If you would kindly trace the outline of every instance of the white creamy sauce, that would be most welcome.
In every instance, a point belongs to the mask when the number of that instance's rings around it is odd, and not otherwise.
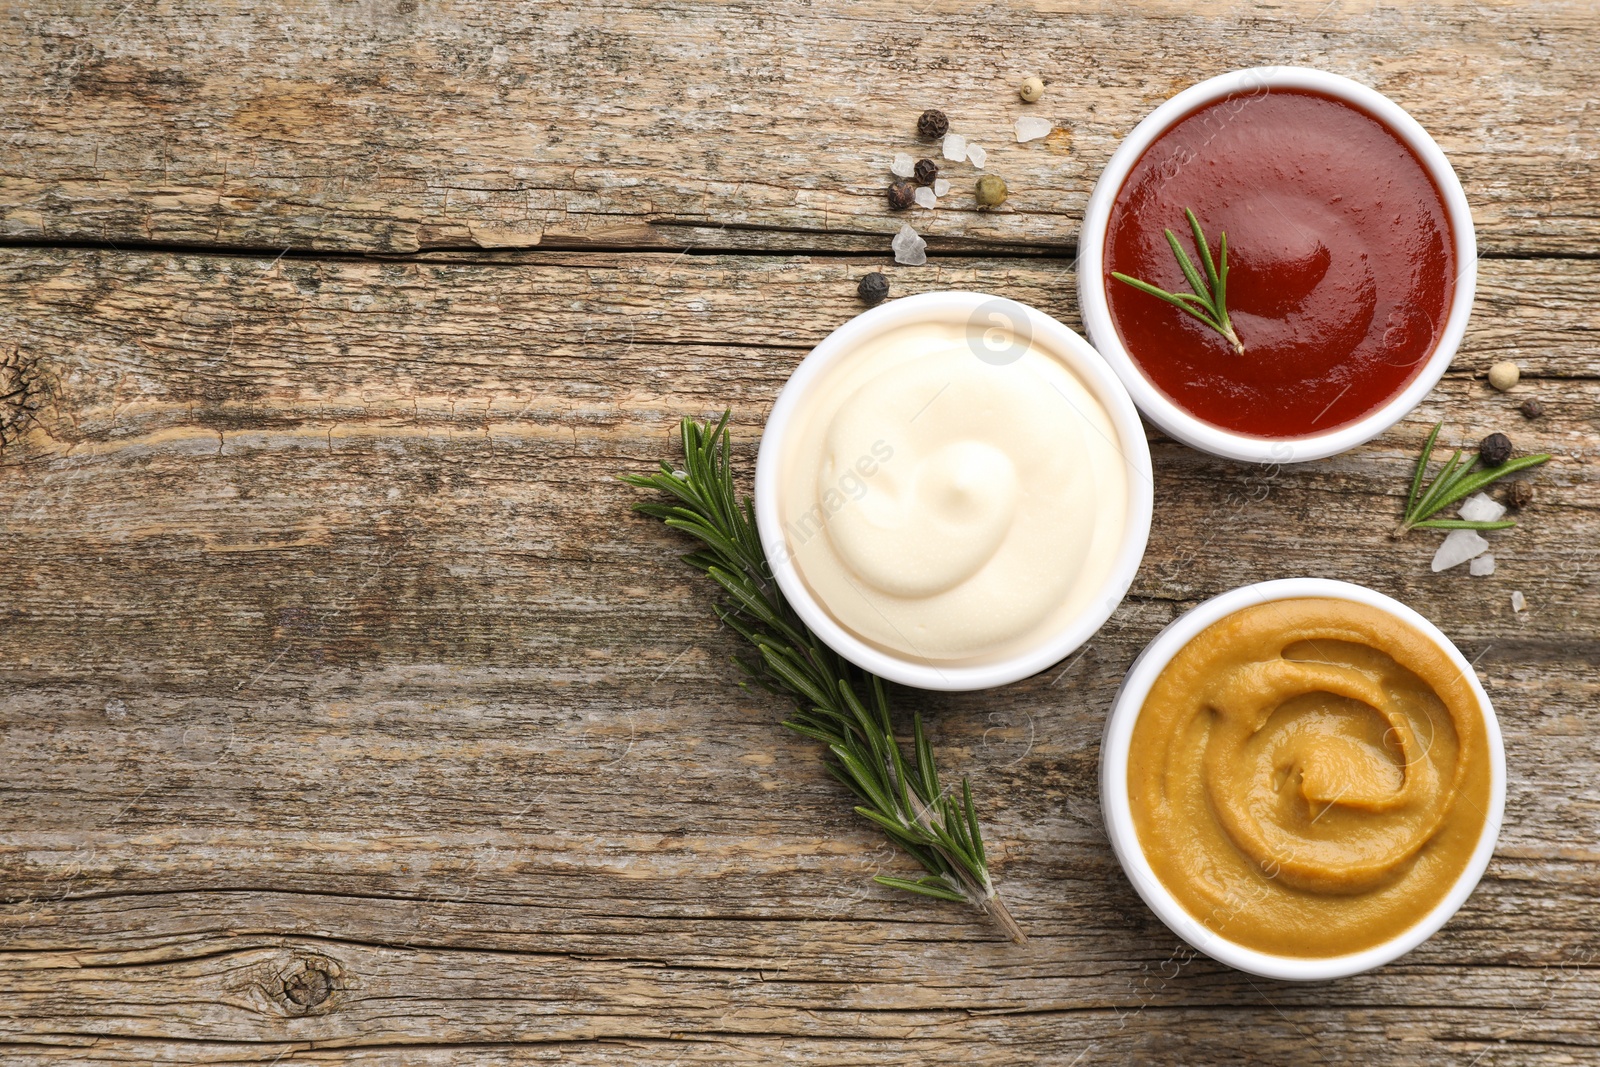
[[[934,662],[974,662],[1007,656],[1083,612],[1115,560],[1125,529],[1130,475],[1107,411],[1065,362],[1034,346],[1003,366],[977,358],[962,323],[904,326],[865,343],[812,386],[783,460],[779,516],[797,573],[836,621],[865,641],[900,654]]]

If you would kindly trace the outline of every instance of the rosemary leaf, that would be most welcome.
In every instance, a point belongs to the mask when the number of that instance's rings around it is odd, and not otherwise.
[[[926,878],[915,882],[888,876],[874,876],[873,881],[884,886],[954,902],[963,902],[965,898],[959,894],[951,892],[940,882]]]
[[[1172,231],[1166,230],[1166,236],[1180,268],[1195,295],[1203,293],[1210,294],[1212,290],[1206,281],[1202,277]]]
[[[1464,454],[1461,450],[1457,450],[1428,488],[1424,491],[1423,498],[1416,506],[1416,512],[1420,515],[1428,515],[1438,510],[1437,500],[1455,484],[1455,480],[1463,470],[1461,466]],[[1468,461],[1466,469],[1470,469],[1472,461]]]
[[[932,748],[927,739],[920,714],[914,715],[914,748],[917,766],[922,776],[922,786],[921,795],[925,797],[937,796],[940,792],[937,776],[934,767]]]
[[[1219,287],[1219,274],[1210,252],[1209,247],[1197,218],[1192,210],[1186,208],[1185,214],[1190,224],[1197,248],[1203,260],[1210,292],[1214,293],[1220,304]],[[1225,255],[1225,232],[1222,236],[1223,243],[1219,251],[1219,255]]]
[[[1451,529],[1491,530],[1511,528],[1517,524],[1514,520],[1496,520],[1492,521],[1484,520],[1477,521],[1471,520],[1430,519],[1420,521],[1414,524],[1412,528]]]
[[[1172,294],[1151,284],[1118,272],[1113,272],[1113,277],[1150,295],[1154,296],[1211,324],[1210,318],[1202,311],[1196,310],[1196,306],[1203,309],[1210,306],[1208,301],[1191,293]]]
[[[857,806],[854,810],[860,815],[880,825],[887,833],[897,838],[905,838],[919,845],[932,845],[937,843],[932,834],[914,825],[908,825],[879,813],[878,807]]]
[[[994,888],[968,779],[963,778],[958,795],[943,786],[920,716],[914,716],[909,760],[894,733],[886,684],[838,656],[808,629],[779,590],[764,555],[749,499],[740,497],[733,484],[728,413],[715,422],[682,421],[679,429],[684,455],[681,473],[663,463],[656,474],[623,476],[625,484],[666,493],[673,503],[640,501],[633,508],[693,538],[700,547],[682,558],[713,581],[727,598],[713,607],[718,617],[755,649],[756,657],[734,659],[751,684],[792,702],[792,714],[783,726],[823,746],[831,756],[826,767],[861,803],[854,809],[928,872],[917,881],[879,874],[873,881],[890,888],[979,908],[1018,944],[1027,940]]]
[[[973,846],[980,863],[986,863],[986,852],[982,839],[977,819],[969,782],[963,778],[963,805]]]
[[[1435,443],[1442,427],[1442,421],[1435,426],[1427,439],[1417,462],[1406,504],[1405,512],[1409,514],[1415,503],[1422,484],[1428,463],[1431,458]]]
[[[1434,510],[1443,509],[1483,489],[1501,478],[1521,470],[1540,465],[1552,458],[1549,454],[1537,454],[1512,459],[1498,466],[1476,471],[1464,471],[1439,499]]]
[[[1228,271],[1227,256],[1227,240],[1226,233],[1222,231],[1219,235],[1219,245],[1217,268],[1213,275],[1213,283],[1215,303],[1222,316],[1223,333],[1227,335],[1233,332],[1226,313],[1226,291]],[[1196,235],[1200,233],[1197,220],[1195,225]],[[1207,248],[1201,237],[1201,249]],[[1207,258],[1209,264],[1209,250],[1207,250]],[[1191,211],[1190,218],[1195,218]]]

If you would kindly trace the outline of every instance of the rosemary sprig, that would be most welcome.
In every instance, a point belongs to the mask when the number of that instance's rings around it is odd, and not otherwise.
[[[1228,274],[1226,232],[1220,234],[1218,252],[1215,262],[1199,222],[1191,208],[1184,209],[1205,269],[1203,277],[1171,230],[1164,231],[1179,266],[1194,292],[1171,293],[1149,283],[1118,272],[1111,274],[1114,278],[1169,303],[1214,329],[1230,342],[1236,353],[1242,355],[1245,349],[1230,321],[1226,308],[1226,286]]]
[[[913,717],[912,751],[908,760],[894,734],[885,682],[840,658],[805,626],[774,582],[758,536],[751,501],[736,494],[730,464],[729,414],[712,424],[683,419],[680,430],[685,465],[680,472],[663,463],[658,474],[622,478],[634,487],[660,490],[673,501],[635,503],[634,508],[694,537],[703,546],[682,559],[714,580],[728,598],[714,607],[720,619],[755,648],[757,657],[734,659],[755,684],[794,703],[794,713],[783,725],[828,747],[828,770],[861,801],[854,811],[873,823],[929,873],[915,880],[879,875],[873,880],[884,886],[981,908],[1017,944],[1028,940],[994,889],[968,780],[954,796],[943,785],[919,714]]]
[[[1515,458],[1495,467],[1479,468],[1479,458],[1464,459],[1464,451],[1457,449],[1424,491],[1423,482],[1443,421],[1436,424],[1426,441],[1412,478],[1402,522],[1391,534],[1398,539],[1414,528],[1494,530],[1516,526],[1515,520],[1478,521],[1457,519],[1434,519],[1429,517],[1507,475],[1545,463],[1551,458],[1551,454],[1537,454]]]

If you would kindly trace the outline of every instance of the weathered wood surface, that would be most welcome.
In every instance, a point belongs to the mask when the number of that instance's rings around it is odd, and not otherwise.
[[[1588,252],[1600,206],[1592,72],[1595,27],[1592,5],[1491,3],[1396,5],[1299,0],[1283,5],[1100,4],[966,5],[888,0],[842,5],[784,2],[729,6],[605,2],[566,6],[400,0],[273,4],[132,1],[108,14],[102,2],[60,0],[47,6],[10,5],[0,18],[0,233],[16,238],[191,243],[399,252],[422,248],[575,245],[881,249],[898,225],[883,201],[887,162],[897,150],[915,151],[914,116],[933,105],[992,153],[989,167],[1012,183],[1011,214],[970,210],[970,176],[926,228],[956,245],[983,240],[1061,248],[1071,244],[1090,186],[1115,145],[1155,104],[1204,76],[1250,65],[1313,65],[1355,77],[1391,94],[1433,132],[1470,188],[1487,252]],[[1040,70],[1052,82],[1045,99],[1027,109],[1061,125],[1045,143],[1015,145],[1010,123],[1025,110],[1012,90],[1020,75]]]
[[[45,245],[0,250],[0,361],[28,388],[0,411],[0,789],[0,1058],[7,1063],[597,1063],[1594,1062],[1600,982],[1600,589],[1600,328],[1581,299],[1599,280],[1594,199],[1591,44],[1600,16],[1579,7],[1281,8],[1199,17],[1156,5],[1149,21],[1105,11],[914,16],[902,7],[525,11],[302,5],[291,15],[139,1],[122,10],[8,11],[0,70],[0,216],[12,237]],[[852,289],[887,227],[864,155],[894,151],[901,110],[965,100],[975,123],[1009,115],[1012,71],[1049,62],[1074,139],[1004,156],[1008,178],[1049,195],[1001,219],[941,209],[931,227],[970,255],[891,271],[896,294],[956,286],[1003,292],[1077,324],[1069,250],[1086,186],[1121,131],[1190,75],[1292,51],[1293,57],[1364,76],[1405,100],[1454,155],[1491,249],[1467,343],[1447,379],[1402,426],[1344,457],[1279,471],[1224,463],[1154,437],[1159,504],[1148,556],[1130,597],[1080,658],[996,693],[901,696],[929,715],[944,766],[974,776],[1007,899],[1034,939],[1019,950],[959,908],[911,902],[868,881],[907,866],[854,817],[809,745],[776,727],[782,707],[736,688],[703,585],[674,561],[680,542],[625,509],[635,494],[613,478],[668,457],[675,419],[733,407],[747,465],[767,406],[803,352],[857,309]],[[1160,627],[1199,598],[1248,581],[1300,573],[1358,580],[1413,603],[1476,657],[1505,729],[1512,775],[1506,828],[1484,883],[1447,929],[1396,965],[1331,986],[1282,986],[1188,957],[1127,886],[1100,832],[1094,773],[1105,710],[1128,662]],[[1556,451],[1522,527],[1496,537],[1497,575],[1430,574],[1433,537],[1387,540],[1411,455],[1439,417],[1457,442],[1503,427],[1525,448]],[[470,245],[497,230],[589,247],[369,259],[347,253]],[[1511,397],[1487,390],[1481,369],[1510,353],[1529,374]],[[153,251],[48,247],[79,238],[207,246]],[[675,255],[688,231],[701,243],[804,254]],[[740,185],[756,159],[776,160],[780,183]],[[462,191],[497,175],[523,183],[515,196]],[[1514,413],[1528,395],[1547,402],[1539,422]]]

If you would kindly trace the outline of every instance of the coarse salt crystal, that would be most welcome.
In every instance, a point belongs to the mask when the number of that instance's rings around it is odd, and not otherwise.
[[[909,224],[904,224],[892,240],[896,263],[907,265],[923,265],[927,262],[926,251],[926,243]]]
[[[928,209],[933,209],[937,203],[937,198],[933,189],[926,186],[916,188],[914,195],[914,200],[918,206]]]
[[[978,145],[974,144],[967,147],[967,157],[976,169],[983,169],[985,165],[987,157],[987,151]]]
[[[1469,566],[1470,574],[1474,576],[1486,576],[1494,574],[1496,569],[1495,557],[1490,553],[1485,553],[1471,560]]]
[[[944,139],[942,145],[942,153],[944,158],[954,161],[961,161],[966,158],[967,150],[967,143],[964,136],[956,133],[948,133]]]
[[[895,155],[890,167],[891,173],[897,177],[906,178],[912,177],[915,171],[915,160],[910,154],[900,153]]]
[[[1526,601],[1522,591],[1513,591],[1511,595],[1511,604],[1515,612],[1523,612],[1526,608]]]
[[[936,197],[943,197],[949,192],[951,185],[948,179],[939,178],[934,181],[932,188]]]
[[[1017,142],[1022,143],[1043,138],[1049,135],[1053,128],[1053,124],[1049,120],[1030,116],[1017,118],[1014,125]]]
[[[1459,518],[1470,521],[1496,521],[1502,518],[1507,509],[1505,505],[1498,502],[1481,492],[1469,498],[1459,508]]]
[[[1488,542],[1474,530],[1453,530],[1442,542],[1432,562],[1432,571],[1437,572],[1457,566],[1483,553],[1488,547]]]

